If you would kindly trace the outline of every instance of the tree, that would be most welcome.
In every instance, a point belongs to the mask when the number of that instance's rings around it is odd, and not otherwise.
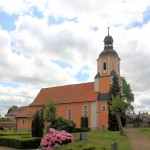
[[[109,111],[108,122],[108,130],[113,131],[118,131],[119,130],[118,125],[116,118],[116,116],[111,114],[110,108],[109,110],[111,104],[112,98],[112,96],[120,95],[121,93],[121,89],[118,82],[118,77],[116,76],[114,76],[112,80],[113,80],[112,83],[111,88],[110,86],[109,94],[108,107]]]
[[[45,114],[45,120],[52,123],[55,121],[57,114],[56,115],[57,111],[56,109],[56,105],[51,98],[50,100],[49,98],[48,103],[48,104]]]
[[[41,128],[44,129],[44,112],[45,106],[43,106],[40,111],[41,119]]]
[[[126,107],[127,109],[126,104],[124,100],[124,97],[121,97],[121,95],[117,95],[115,96],[116,97],[112,96],[112,99],[110,107],[111,114],[116,116],[117,121],[118,123],[120,134],[120,135],[124,135],[123,130],[121,119],[122,113],[123,115],[126,111]]]
[[[0,120],[0,122],[11,122],[11,118],[9,118],[1,117]]]
[[[122,91],[124,96],[127,103],[127,107],[128,111],[133,111],[134,109],[134,108],[131,103],[134,102],[134,94],[133,94],[131,89],[130,84],[129,85],[124,77],[121,77],[122,81]]]
[[[43,135],[44,121],[42,116],[38,111],[34,114],[32,122],[32,137],[42,137]]]
[[[17,109],[18,107],[15,105],[11,106],[8,110],[7,113],[9,113]]]
[[[114,96],[115,96],[119,94],[121,94],[121,89],[119,85],[118,77],[116,76],[114,76],[113,79],[112,84],[109,91],[110,101],[111,99],[112,94]]]

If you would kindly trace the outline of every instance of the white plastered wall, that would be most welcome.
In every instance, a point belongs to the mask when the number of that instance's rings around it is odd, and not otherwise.
[[[99,80],[100,79],[96,78],[94,84],[94,92],[99,92]]]
[[[91,128],[92,130],[97,129],[98,125],[98,102],[96,101],[94,102],[92,102],[91,107]]]

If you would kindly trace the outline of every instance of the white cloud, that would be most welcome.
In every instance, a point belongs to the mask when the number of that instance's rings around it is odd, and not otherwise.
[[[27,2],[24,1],[26,0],[15,0],[15,2],[11,0],[1,0],[0,7],[0,9],[10,14],[14,14],[12,13],[19,14],[23,14],[24,12],[28,12],[29,10],[29,3]]]
[[[38,93],[40,88],[34,88],[33,86],[25,85],[19,85],[21,86],[17,88],[11,87],[5,87],[1,85],[0,84],[0,89],[1,93],[0,98],[0,114],[1,114],[5,115],[10,107],[13,105],[21,106],[28,105],[33,99],[34,96],[35,98]]]
[[[136,112],[140,111],[138,106],[143,105],[143,111],[147,111],[150,107],[146,104],[150,98],[149,89],[149,85],[150,81],[149,77],[150,71],[149,67],[150,61],[150,47],[149,43],[150,35],[150,22],[143,22],[145,13],[150,9],[149,0],[136,0],[128,1],[116,0],[112,1],[108,0],[102,1],[95,1],[85,0],[81,1],[75,0],[70,1],[62,0],[57,0],[53,1],[49,0],[31,0],[16,0],[15,3],[10,0],[3,0],[0,5],[0,10],[8,13],[9,14],[17,14],[18,18],[15,23],[16,29],[12,31],[7,31],[0,28],[0,57],[1,55],[0,64],[0,79],[7,82],[19,84],[19,88],[15,88],[11,86],[6,87],[1,83],[0,88],[2,92],[0,99],[0,102],[5,102],[11,105],[11,101],[15,104],[23,105],[32,102],[40,88],[44,87],[53,86],[76,83],[79,80],[75,77],[79,73],[87,73],[91,76],[86,81],[93,81],[96,73],[97,65],[96,60],[103,49],[103,40],[107,33],[107,23],[109,18],[110,26],[110,33],[114,40],[114,47],[121,59],[121,75],[125,77],[130,84],[132,89],[135,94],[135,100]],[[34,7],[43,14],[43,18],[39,19],[33,12]],[[52,24],[55,22],[48,20],[49,16],[53,17],[57,20],[62,19],[62,23]],[[62,68],[56,61],[64,62],[70,65],[69,66]],[[140,27],[133,26],[137,22],[142,22]],[[76,18],[77,22],[68,20],[68,19]],[[83,68],[86,66],[90,67],[87,69]],[[91,29],[96,27],[96,30]],[[37,87],[35,91],[34,87]]]

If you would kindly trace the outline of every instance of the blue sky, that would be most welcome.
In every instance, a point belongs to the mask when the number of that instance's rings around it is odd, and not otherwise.
[[[107,34],[108,19],[109,20],[110,34],[114,40],[114,48],[118,53],[121,59],[121,75],[125,77],[130,84],[135,96],[135,100],[134,104],[136,112],[140,111],[149,111],[150,104],[147,99],[150,99],[150,90],[149,86],[150,82],[149,77],[150,71],[149,67],[150,55],[150,47],[149,43],[150,35],[150,4],[148,0],[142,1],[127,1],[117,0],[113,1],[107,0],[105,2],[100,0],[92,1],[82,1],[74,0],[69,2],[65,0],[47,1],[26,1],[20,0],[14,3],[10,0],[3,0],[0,4],[0,54],[1,58],[0,63],[0,68],[1,72],[0,79],[0,106],[5,103],[5,107],[0,107],[0,114],[4,114],[12,104],[20,106],[27,105],[31,103],[37,95],[41,88],[69,84],[94,81],[95,74],[97,73],[97,59],[104,46],[103,43],[104,38]]]
[[[0,17],[1,17],[0,21],[0,25],[2,29],[9,31],[15,30],[15,22],[18,18],[18,15],[12,14],[12,15],[5,13],[7,12],[1,11],[0,12]]]

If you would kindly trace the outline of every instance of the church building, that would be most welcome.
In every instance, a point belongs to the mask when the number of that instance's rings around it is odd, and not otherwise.
[[[88,117],[89,128],[94,129],[99,128],[103,126],[108,127],[108,106],[107,102],[109,97],[109,90],[112,83],[112,79],[114,76],[118,76],[119,83],[121,87],[120,68],[120,59],[117,53],[113,48],[113,38],[109,34],[109,27],[108,30],[108,35],[104,39],[104,48],[99,55],[97,61],[97,72],[94,79],[94,82],[67,85],[45,88],[41,89],[41,90],[35,99],[30,105],[25,107],[16,117],[17,123],[17,129],[31,129],[32,118],[35,112],[48,104],[48,101],[50,98],[54,100],[57,108],[57,116],[73,120],[76,124],[77,127],[80,127],[81,117]]]

